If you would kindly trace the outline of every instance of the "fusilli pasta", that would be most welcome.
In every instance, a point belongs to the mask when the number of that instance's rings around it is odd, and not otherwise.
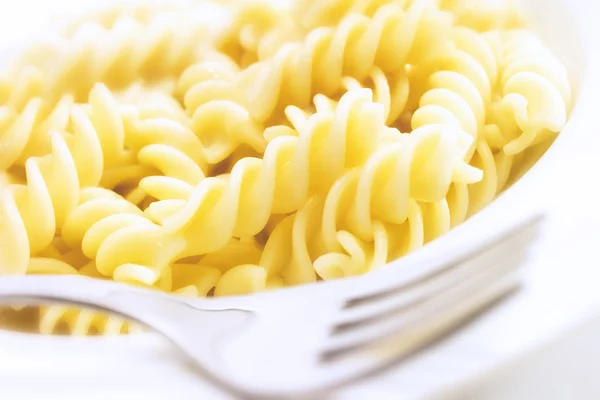
[[[303,42],[286,44],[270,59],[250,66],[245,72],[249,77],[245,80],[253,83],[248,90],[252,114],[261,121],[267,121],[284,104],[289,104],[306,107],[317,90],[325,95],[334,96],[341,90],[343,77],[350,76],[361,81],[371,74],[374,67],[378,67],[384,72],[394,72],[405,67],[406,63],[418,63],[428,59],[445,45],[446,41],[435,40],[435,37],[445,37],[450,26],[450,19],[445,17],[444,13],[421,1],[415,1],[406,11],[401,7],[391,4],[380,8],[372,18],[357,14],[351,14],[335,28],[318,28],[310,32]]]

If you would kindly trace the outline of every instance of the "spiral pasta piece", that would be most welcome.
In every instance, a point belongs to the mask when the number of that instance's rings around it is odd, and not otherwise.
[[[71,248],[81,248],[83,253],[88,259],[93,260],[99,273],[118,281],[133,283],[149,286],[157,284],[166,290],[171,290],[171,275],[170,266],[185,247],[183,239],[166,235],[163,229],[146,218],[140,209],[110,190],[91,188],[82,192],[83,201],[71,212],[62,229],[62,238]]]
[[[188,255],[206,254],[225,246],[232,237],[247,237],[256,235],[265,227],[270,215],[288,213],[299,209],[310,193],[324,191],[347,169],[361,164],[377,149],[388,129],[385,125],[383,107],[372,102],[372,92],[367,89],[357,89],[349,92],[341,99],[334,112],[326,111],[318,112],[307,118],[303,111],[292,107],[288,113],[296,130],[284,126],[271,128],[264,136],[272,137],[262,159],[246,158],[236,163],[229,175],[207,178],[201,181],[189,199],[158,202],[151,205],[147,211],[155,221],[159,221],[169,233],[182,232],[188,239]]]
[[[342,87],[342,80],[346,75],[362,81],[378,66],[383,72],[394,72],[405,67],[405,63],[412,63],[428,58],[446,42],[433,39],[437,36],[443,36],[450,23],[446,16],[422,1],[414,1],[406,11],[395,5],[388,5],[379,9],[373,18],[357,14],[349,15],[335,28],[319,28],[311,31],[303,42],[285,44],[271,59],[255,64],[244,71],[244,82],[248,83],[248,93],[252,113],[259,121],[264,121],[272,117],[284,104],[306,107],[316,92],[332,97],[336,95]]]
[[[174,97],[176,89],[176,84],[175,80],[168,79],[152,83],[140,82],[133,84],[125,90],[117,91],[113,92],[113,96],[120,107],[122,113],[126,115],[131,112],[136,117],[142,120],[152,118],[165,118],[174,120],[189,127],[190,125],[189,117],[180,103]]]
[[[366,81],[370,81],[374,95],[374,101],[383,105],[385,109],[385,117],[387,125],[392,125],[396,123],[401,115],[405,110],[409,98],[410,90],[410,85],[406,71],[401,69],[394,73],[390,73],[388,78],[379,68],[374,68],[370,76]],[[355,79],[347,76],[344,80],[344,86],[347,91],[363,87],[365,82],[361,83]]]
[[[218,35],[217,42],[217,48],[227,54],[241,67],[246,67],[257,61],[270,57],[286,42],[302,39],[302,31],[298,29],[289,11],[289,6],[283,2],[275,2],[267,0],[241,0],[228,7],[231,11],[230,22],[225,30]]]
[[[200,24],[195,24],[193,18],[183,18],[187,14],[177,13],[161,13],[147,24],[141,24],[134,19],[125,17],[120,19],[108,29],[100,25],[89,22],[82,25],[72,37],[57,36],[42,49],[34,49],[26,53],[13,63],[11,75],[16,75],[15,84],[8,90],[15,106],[22,105],[32,98],[32,94],[39,95],[51,103],[57,101],[62,94],[71,93],[77,101],[86,99],[94,84],[101,82],[114,89],[124,86],[140,78],[151,80],[163,76],[180,74],[195,58],[198,47],[206,45],[206,40],[199,40],[207,35]]]
[[[544,46],[536,36],[525,30],[507,31],[501,35],[501,51],[500,64],[502,99],[496,111],[497,124],[503,126],[502,134],[507,141],[503,148],[504,152],[509,155],[518,154],[533,144],[539,143],[550,137],[554,137],[566,123],[571,104],[571,92],[566,69],[549,49]]]
[[[307,30],[311,30],[320,27],[337,25],[347,16],[354,13],[361,14],[371,17],[382,7],[388,4],[396,4],[404,9],[411,4],[413,0],[319,0],[299,0],[294,2],[293,7],[293,12],[299,16],[300,24]]]
[[[102,149],[99,140],[92,132],[82,129],[76,131],[74,135],[64,137],[58,133],[51,133],[52,153],[44,157],[28,159],[25,165],[27,183],[23,185],[13,185],[2,190],[0,204],[0,243],[3,249],[1,253],[0,270],[2,274],[16,274],[25,273],[30,254],[34,255],[48,246],[52,241],[57,230],[61,228],[66,218],[79,202],[79,188],[81,184],[97,185],[101,178],[103,167]]]
[[[492,98],[492,90],[495,86],[498,74],[494,52],[486,41],[473,31],[466,28],[453,28],[451,38],[453,47],[447,52],[438,56],[432,64],[436,70],[428,78],[429,88],[421,97],[419,107],[415,112],[412,118],[412,125],[413,129],[428,123],[443,123],[458,126],[476,139],[485,124],[486,118],[486,109]]]
[[[473,139],[459,129],[449,130],[444,125],[421,127],[409,135],[400,136],[397,142],[382,148],[372,155],[365,164],[350,171],[337,180],[327,194],[313,197],[294,215],[282,221],[272,234],[265,248],[265,254],[270,250],[278,253],[265,258],[270,261],[268,271],[280,271],[286,284],[291,285],[315,281],[317,274],[323,278],[354,275],[388,262],[388,252],[396,252],[404,246],[392,246],[390,236],[394,230],[402,233],[407,251],[416,249],[432,239],[446,232],[455,224],[467,217],[468,197],[462,189],[462,197],[452,200],[450,205],[446,198],[452,185],[463,187],[481,179],[481,172],[465,163],[464,158]],[[423,215],[431,213],[433,209],[434,217],[423,220]],[[287,248],[280,243],[289,243]]]
[[[67,94],[51,109],[48,103],[36,98],[30,101],[22,112],[18,113],[9,106],[0,107],[0,135],[3,145],[0,149],[0,170],[5,170],[14,165],[23,165],[30,157],[48,155],[51,150],[51,145],[49,131],[66,132],[72,129],[90,129],[89,124],[96,131],[92,134],[99,138],[103,153],[105,168],[110,169],[131,161],[134,154],[126,149],[124,118],[122,108],[113,94],[104,84],[96,84],[90,93],[87,105],[75,105],[73,96]],[[166,103],[164,95],[157,102],[156,95],[151,100],[137,103],[134,113],[137,118],[163,117],[181,121],[187,121],[182,109]],[[142,91],[133,87],[126,96],[131,98],[135,90]],[[201,145],[196,139],[196,148]]]
[[[213,165],[227,159],[241,144],[247,145],[259,154],[264,153],[266,142],[262,135],[264,127],[250,116],[248,102],[243,91],[239,88],[238,81],[239,69],[231,60],[225,57],[220,57],[216,60],[201,62],[190,67],[183,73],[179,81],[177,91],[183,99],[186,109],[191,116],[191,128],[204,145],[207,160]]]
[[[502,154],[495,154],[487,140],[490,132],[495,131],[495,125],[489,124],[487,111],[492,101],[492,94],[498,79],[498,71],[494,51],[487,41],[470,29],[455,26],[450,37],[453,45],[447,53],[439,55],[431,65],[435,65],[435,71],[427,78],[428,88],[420,97],[419,106],[412,115],[411,124],[413,129],[432,124],[442,124],[463,130],[472,136],[474,141],[465,158],[484,172],[482,181],[470,187],[470,204],[469,215],[474,213],[493,200],[503,187],[509,175],[512,159]]]

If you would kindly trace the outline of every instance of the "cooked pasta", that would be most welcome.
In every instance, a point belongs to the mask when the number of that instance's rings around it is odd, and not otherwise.
[[[500,66],[501,72],[501,107],[505,114],[499,118],[500,123],[513,120],[516,125],[517,129],[510,133],[504,130],[502,134],[510,140],[504,147],[504,152],[510,155],[523,151],[533,143],[545,138],[538,139],[538,135],[553,134],[558,133],[566,123],[571,101],[571,92],[566,69],[554,55],[540,43],[539,39],[529,32],[519,30],[503,33],[502,37]]]
[[[402,7],[392,4],[381,7],[372,18],[357,14],[352,14],[347,17],[335,28],[319,28],[311,31],[303,42],[285,44],[271,59],[254,64],[245,71],[249,77],[245,79],[252,82],[248,89],[248,94],[252,107],[252,114],[261,121],[266,121],[286,103],[306,108],[316,91],[329,96],[336,95],[342,87],[342,79],[347,76],[362,80],[371,74],[374,67],[379,67],[384,72],[389,73],[404,68],[406,64],[423,62],[445,46],[446,42],[434,38],[447,36],[450,20],[445,14],[422,1],[416,1],[405,11]]]
[[[240,66],[245,67],[257,61],[271,56],[284,44],[289,41],[302,39],[302,33],[296,26],[293,16],[287,10],[283,1],[274,2],[270,0],[237,0],[231,11],[231,23],[226,25],[225,29],[217,35],[217,44],[218,48],[237,62]]]
[[[189,67],[182,75],[177,88],[187,111],[191,117],[191,127],[205,147],[207,160],[212,164],[216,164],[228,158],[240,144],[245,144],[261,154],[265,150],[266,142],[262,135],[264,127],[250,115],[248,101],[238,83],[240,73],[234,62],[222,56],[215,59],[202,62]]]
[[[38,44],[23,49],[0,75],[0,275],[69,274],[122,282],[188,297],[243,295],[290,286],[359,275],[381,267],[429,243],[479,211],[516,180],[543,154],[566,124],[573,99],[567,73],[560,61],[534,34],[524,29],[523,20],[511,2],[489,4],[476,0],[295,0],[273,4],[270,0],[229,0],[216,3],[185,1],[121,2],[68,22]],[[75,307],[47,306],[39,308],[38,329],[43,334],[67,333],[74,335],[134,333],[142,329],[122,319]],[[15,305],[9,315],[31,316],[30,312]],[[220,17],[200,19],[218,8]]]
[[[271,129],[284,131],[276,134],[267,131],[266,136],[273,135],[262,158],[245,158],[236,163],[230,174],[206,178],[199,183],[187,199],[167,199],[151,204],[147,211],[151,218],[160,223],[169,234],[183,234],[189,242],[184,256],[202,255],[219,249],[227,244],[232,237],[243,237],[257,235],[266,225],[271,214],[283,214],[297,211],[310,193],[325,191],[346,169],[362,164],[379,145],[388,130],[385,125],[383,107],[373,102],[370,91],[358,89],[347,93],[340,101],[335,110],[318,111],[308,119],[300,109],[290,108],[288,113],[295,129],[281,126]]]
[[[126,17],[120,18],[109,28],[90,22],[82,24],[72,37],[58,36],[38,46],[34,46],[12,64],[6,78],[16,83],[3,91],[10,93],[8,103],[19,111],[30,99],[39,96],[53,103],[66,93],[70,93],[78,100],[85,100],[94,84],[102,82],[113,88],[124,87],[138,79],[154,79],[158,76],[177,76],[195,59],[199,47],[206,44],[206,40],[200,40],[209,34],[186,13],[161,13],[143,24],[132,18]],[[75,75],[79,79],[71,79]]]
[[[492,0],[438,0],[440,9],[454,14],[456,25],[468,27],[481,32],[497,29],[506,30],[520,28],[524,25],[522,16],[515,4],[515,0],[504,0],[500,1]],[[324,26],[332,26],[337,24],[346,16],[353,13],[358,13],[369,16],[374,15],[379,8],[392,3],[407,7],[416,0],[299,0],[294,2],[294,10],[299,17],[301,27],[309,30]]]
[[[300,23],[303,28],[310,30],[320,27],[336,25],[346,17],[351,14],[360,14],[372,17],[383,6],[393,3],[403,8],[407,8],[415,0],[314,0],[299,0],[294,3],[294,10],[300,18]]]

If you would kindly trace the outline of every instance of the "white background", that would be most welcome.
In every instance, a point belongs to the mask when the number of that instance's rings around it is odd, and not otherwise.
[[[600,368],[600,346],[596,343],[600,333],[600,292],[597,288],[600,281],[598,248],[600,244],[598,202],[599,168],[597,156],[600,134],[596,117],[600,104],[590,91],[587,103],[581,105],[571,126],[565,132],[574,138],[563,142],[562,163],[547,171],[539,171],[536,178],[543,179],[556,189],[546,205],[552,212],[551,222],[532,260],[526,288],[521,294],[481,320],[469,329],[394,372],[339,393],[338,398],[366,398],[367,394],[383,398],[412,398],[420,395],[444,392],[444,396],[481,399],[600,399],[600,383],[596,375]],[[90,399],[129,394],[133,398],[162,399],[213,398],[223,396],[203,382],[189,370],[169,345],[157,337],[102,339],[53,339],[0,333],[0,399]],[[0,3],[0,47],[10,47],[33,27],[39,26],[60,6],[81,6],[82,0],[22,0]],[[572,1],[572,6],[581,12],[580,27],[598,23],[592,17],[598,16],[597,1]],[[556,23],[546,28],[547,36],[562,37],[573,25]],[[537,4],[539,17],[544,19],[556,3],[550,0],[528,1]],[[523,203],[533,203],[538,197],[522,188]],[[583,87],[599,89],[597,72],[594,80],[585,81]],[[587,52],[597,51],[599,45],[592,46],[591,32],[586,39]],[[504,368],[492,370],[499,364]]]

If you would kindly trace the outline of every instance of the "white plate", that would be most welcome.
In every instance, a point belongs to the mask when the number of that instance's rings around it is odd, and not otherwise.
[[[535,28],[568,66],[575,83],[578,101],[569,124],[551,150],[527,176],[485,211],[468,222],[469,229],[450,234],[445,240],[458,242],[482,231],[491,229],[507,217],[532,208],[543,208],[549,211],[550,218],[529,262],[524,290],[467,328],[430,350],[386,373],[337,393],[338,398],[361,399],[374,394],[379,398],[416,398],[434,396],[461,398],[472,388],[501,369],[525,360],[538,349],[551,349],[551,344],[600,311],[600,293],[598,289],[600,258],[597,240],[600,223],[599,186],[596,171],[600,171],[600,133],[596,116],[600,107],[600,46],[594,42],[600,39],[598,23],[593,17],[600,15],[599,2],[582,0],[530,0],[522,2],[535,11]],[[128,394],[147,399],[221,398],[225,396],[193,373],[168,343],[153,334],[118,338],[51,338],[0,332],[0,398],[89,399]],[[72,5],[74,1],[22,0],[0,7],[0,46],[15,43],[6,31],[23,34],[41,21],[61,3]]]

